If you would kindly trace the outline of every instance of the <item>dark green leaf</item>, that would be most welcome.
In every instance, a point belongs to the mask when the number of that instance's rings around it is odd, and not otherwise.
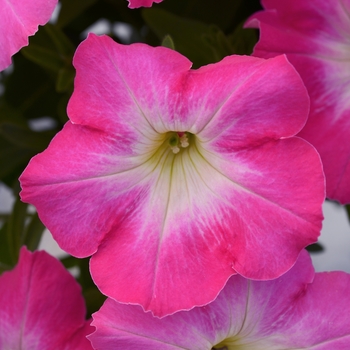
[[[38,153],[32,150],[19,147],[9,142],[3,138],[1,134],[0,135],[0,173],[0,180],[7,184],[10,188],[14,184],[26,165],[27,165],[31,157]]]
[[[59,70],[57,79],[56,84],[56,88],[57,92],[73,91],[73,85],[75,74],[73,67],[68,67],[70,68],[63,68]]]
[[[15,264],[16,262],[13,257],[12,254],[12,250],[9,245],[11,244],[8,240],[8,226],[7,222],[5,222],[0,229],[0,272],[11,269]]]
[[[45,227],[40,220],[36,212],[31,218],[31,219],[26,229],[25,234],[24,245],[26,245],[29,250],[33,251],[37,249],[39,245]]]
[[[89,7],[94,4],[98,0],[61,0],[61,8],[59,16],[57,22],[57,26],[62,28],[68,24],[74,19],[82,13]]]
[[[67,36],[63,33],[61,29],[48,23],[44,27],[45,30],[52,40],[58,52],[62,55],[68,58],[73,56],[75,49],[74,45],[72,43]]]
[[[349,222],[350,220],[350,204],[346,205],[345,206],[346,211],[348,218]]]
[[[232,54],[233,50],[228,39],[225,35],[219,28],[215,26],[211,26],[210,29],[210,33],[208,34],[204,34],[202,37],[203,42],[210,48],[215,58],[215,61],[219,61],[224,58],[224,57]]]
[[[68,93],[64,95],[63,95],[60,100],[57,106],[57,113],[62,124],[66,123],[68,120],[67,110],[67,106],[69,99],[71,95]]]
[[[31,130],[27,127],[22,126],[5,122],[0,124],[0,134],[6,139],[13,144],[19,147],[30,149],[37,152],[40,152],[45,149],[50,141],[56,133],[56,132],[52,130],[41,132],[35,132]]]
[[[66,268],[70,268],[75,267],[80,265],[80,259],[76,258],[72,256],[67,256],[60,259],[60,260],[62,263]]]
[[[18,196],[15,202],[12,212],[7,223],[7,234],[8,248],[10,252],[11,256],[13,262],[16,263],[18,259],[20,247],[24,244],[24,229],[26,221],[27,215],[27,210],[28,204],[22,202]]]
[[[87,314],[87,318],[90,318],[92,313],[93,313],[99,310],[106,299],[106,296],[105,296],[98,290],[96,286],[92,286],[83,290],[83,295],[86,302]]]
[[[14,267],[13,266],[5,264],[6,263],[2,263],[0,260],[0,274],[1,274],[6,271],[10,270]]]
[[[160,44],[164,47],[171,48],[169,49],[175,50],[175,46],[173,41],[170,35],[166,35],[162,41],[162,44]]]
[[[243,21],[237,27],[233,33],[228,37],[228,40],[232,49],[232,53],[243,55],[249,55],[251,54],[256,43],[258,39],[257,32],[256,30],[247,28],[248,29],[243,29]]]
[[[89,287],[95,286],[94,285],[90,274],[89,263],[90,258],[86,258],[82,259],[79,259],[80,265],[79,263],[80,273],[78,280],[81,285],[83,288],[83,290]]]
[[[25,126],[27,125],[27,123],[21,112],[17,109],[11,106],[7,103],[5,99],[2,99],[0,103],[0,123],[5,121],[14,123]]]
[[[15,70],[8,79],[6,84],[5,97],[7,103],[21,112],[26,120],[46,116],[56,118],[57,103],[60,98],[55,89],[56,74],[51,71],[43,69],[26,58],[22,55],[16,55],[14,62]]]
[[[312,244],[306,247],[307,250],[311,253],[318,253],[324,251],[324,247],[319,243],[315,243],[313,244]]]
[[[161,41],[166,35],[170,35],[173,41],[177,51],[178,51],[190,59],[196,68],[197,67],[216,61],[211,49],[202,39],[204,34],[211,35],[211,27],[201,22],[177,16],[163,10],[155,8],[151,8],[149,9],[144,9],[142,13],[145,21],[158,37]]]
[[[206,23],[215,25],[226,31],[236,26],[236,23],[247,17],[242,10],[246,10],[248,6],[252,6],[255,2],[259,3],[259,0],[251,0],[247,1],[239,0],[222,0],[218,1],[208,0],[168,0],[163,2],[162,2],[160,6],[170,12],[181,16],[194,19]]]
[[[40,66],[51,70],[57,73],[64,65],[64,60],[60,57],[58,53],[37,45],[32,44],[22,49],[22,54],[27,58]]]

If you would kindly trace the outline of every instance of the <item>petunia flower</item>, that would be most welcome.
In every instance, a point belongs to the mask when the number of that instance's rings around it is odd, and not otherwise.
[[[293,64],[300,74],[309,92],[311,103],[310,116],[306,125],[299,135],[313,144],[320,153],[326,177],[327,196],[342,203],[350,203],[350,105],[349,101],[350,83],[350,0],[315,0],[311,1],[295,0],[261,0],[266,10],[254,14],[248,21],[246,26],[260,28],[260,40],[254,50],[254,55],[261,57],[273,57],[282,53],[286,53],[289,61]]]
[[[163,1],[164,0],[128,0],[129,3],[128,7],[132,9],[142,7],[150,7],[154,4],[152,3],[159,3]]]
[[[250,281],[238,275],[232,277],[214,302],[206,306],[175,314],[161,319],[154,317],[149,313],[144,313],[140,306],[120,304],[111,299],[107,299],[101,309],[93,315],[93,324],[97,330],[88,337],[91,341],[94,349],[172,350],[181,349],[193,350],[218,349],[235,350],[282,350],[286,349],[338,350],[350,348],[350,275],[343,272],[315,273],[307,253],[303,251],[295,266],[280,278],[270,281]]]
[[[48,22],[57,3],[57,0],[0,0],[0,71],[8,67],[11,63],[11,56],[20,50],[24,46],[28,45],[28,36],[34,35],[38,29],[38,25],[43,25]]]
[[[15,349],[46,350],[58,349],[63,350],[87,350],[92,349],[91,344],[85,337],[93,332],[94,328],[90,326],[90,322],[85,320],[85,306],[80,287],[74,279],[65,269],[59,261],[43,251],[31,253],[24,246],[21,250],[18,265],[11,271],[3,273],[0,277],[0,349]]]
[[[218,63],[190,71],[191,62],[179,53],[163,47],[153,48],[143,44],[126,46],[118,44],[108,37],[91,34],[78,48],[74,58],[76,70],[75,89],[68,106],[69,121],[44,152],[33,158],[21,177],[22,199],[35,205],[41,218],[62,248],[78,258],[93,255],[90,265],[92,277],[102,292],[118,301],[138,304],[160,316],[206,304],[215,298],[230,276],[237,273],[250,278],[262,280],[276,278],[291,268],[303,247],[317,240],[321,226],[322,216],[321,205],[324,199],[324,178],[319,156],[312,146],[294,135],[304,126],[309,108],[308,96],[299,75],[283,56],[268,60],[245,56],[230,56]]]

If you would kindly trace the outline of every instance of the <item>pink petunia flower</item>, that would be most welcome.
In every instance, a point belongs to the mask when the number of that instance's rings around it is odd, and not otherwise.
[[[237,275],[232,277],[214,302],[201,308],[195,308],[187,312],[180,312],[162,319],[155,318],[149,313],[144,313],[140,306],[120,304],[108,298],[101,309],[93,315],[96,331],[88,337],[95,349],[169,350],[184,349],[191,350],[232,349],[251,350],[255,349],[264,350],[302,349],[325,350],[344,350],[350,348],[350,275],[343,272],[319,273],[315,274],[308,254],[303,252],[294,267],[282,277],[272,281],[251,281]]]
[[[350,0],[315,0],[311,1],[295,0],[262,0],[265,11],[258,12],[249,19],[246,26],[260,28],[260,40],[254,50],[254,55],[261,57],[273,57],[282,53],[286,53],[289,61],[294,65],[300,74],[308,90],[311,101],[310,117],[305,127],[299,135],[313,144],[320,153],[326,176],[327,196],[342,203],[350,203],[350,66]]]
[[[0,277],[0,349],[13,349],[50,350],[54,349],[67,350],[85,350],[92,349],[91,344],[85,337],[95,330],[85,318],[86,311],[80,287],[74,279],[65,269],[59,261],[43,251],[31,253],[24,246],[21,250],[18,264],[12,271],[3,273]]]
[[[38,29],[38,25],[43,25],[48,22],[57,3],[57,0],[0,0],[0,71],[8,67],[11,63],[11,56],[20,50],[24,46],[28,45],[28,36],[34,35]]]
[[[164,0],[128,0],[129,3],[128,7],[132,9],[142,7],[150,7],[154,4],[152,3],[159,3],[163,1]]]
[[[73,60],[76,70],[75,89],[68,106],[69,121],[53,140],[47,150],[33,158],[21,177],[22,199],[35,205],[41,218],[62,248],[76,257],[92,256],[91,273],[95,282],[103,293],[121,302],[138,304],[160,316],[206,304],[215,298],[230,276],[237,273],[255,279],[265,280],[275,278],[286,272],[295,262],[302,248],[318,239],[322,218],[321,205],[324,199],[324,178],[319,157],[313,147],[303,140],[293,136],[304,126],[309,108],[308,96],[299,75],[283,56],[268,60],[245,56],[230,56],[218,63],[190,71],[191,63],[179,53],[163,47],[153,48],[143,44],[121,45],[106,36],[99,37],[92,34],[79,47]]]

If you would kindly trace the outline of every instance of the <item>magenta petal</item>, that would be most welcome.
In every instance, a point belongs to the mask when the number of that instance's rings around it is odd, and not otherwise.
[[[305,294],[301,294],[299,299],[295,304],[295,308],[285,328],[285,335],[288,331],[289,339],[288,344],[297,344],[303,348],[311,347],[316,350],[341,349],[346,349],[350,348],[350,320],[349,322],[350,306],[349,294],[350,286],[350,275],[343,272],[324,272],[322,273],[317,273],[313,282],[308,288]]]
[[[122,349],[131,348],[136,350],[159,349],[174,349],[209,350],[219,344],[228,346],[230,343],[231,348],[280,350],[297,348],[321,350],[336,349],[348,349],[350,345],[350,323],[349,319],[350,305],[349,289],[350,285],[350,275],[341,272],[319,273],[315,275],[309,256],[304,250],[294,267],[284,275],[276,280],[263,282],[247,280],[240,276],[232,276],[216,300],[212,304],[185,312],[180,312],[161,319],[154,317],[149,313],[144,313],[139,306],[124,305],[108,299],[99,311],[93,315],[93,324],[97,330],[88,337],[96,349]]]
[[[150,138],[154,137],[154,132],[163,132],[168,131],[167,124],[175,124],[174,118],[180,114],[177,110],[183,87],[183,75],[187,73],[192,64],[189,60],[175,51],[166,49],[162,47],[152,48],[144,44],[118,45],[108,36],[97,36],[93,34],[89,34],[88,38],[80,44],[75,54],[73,61],[77,71],[74,91],[68,105],[68,113],[70,120],[74,123],[86,125],[111,133],[117,138],[123,138],[123,143],[119,146],[130,151],[130,155],[135,154],[138,150],[130,149],[132,145],[139,137]],[[182,126],[174,125],[174,130]],[[97,95],[101,98],[96,100]]]
[[[159,3],[163,1],[164,0],[128,0],[129,2],[129,3],[128,7],[132,9],[142,7],[150,7],[154,4],[152,3]]]
[[[77,349],[82,350],[93,349],[86,337],[93,329],[85,319],[86,312],[83,298],[81,294],[81,289],[74,279],[57,260],[43,251],[31,253],[25,247],[21,249],[19,263],[12,271],[3,273],[0,278],[0,349],[39,349],[43,350],[60,349],[73,350]]]
[[[252,16],[247,22],[247,26],[260,28],[260,40],[253,51],[255,55],[261,57],[271,57],[284,53],[299,72],[309,92],[311,103],[310,116],[306,125],[299,135],[314,145],[321,156],[326,176],[327,197],[337,200],[342,203],[350,203],[350,132],[350,109],[349,100],[350,78],[349,47],[348,34],[350,30],[350,2],[337,0],[331,1],[317,0],[313,1],[289,0],[283,2],[276,0],[262,1],[266,9]]]
[[[11,56],[17,52],[24,46],[28,45],[28,36],[34,35],[38,29],[38,25],[43,25],[47,23],[57,3],[57,0],[0,0],[0,71],[11,65]]]
[[[21,179],[27,190],[22,192],[22,199],[34,201],[42,219],[62,248],[74,255],[84,257],[95,253],[106,233],[110,232],[118,221],[122,221],[128,206],[133,205],[143,198],[143,189],[133,188],[134,183],[139,182],[146,175],[141,171],[130,177],[126,169],[133,168],[135,162],[132,157],[128,158],[127,150],[121,149],[120,143],[101,131],[68,122],[62,132],[58,133],[45,152],[32,159]],[[60,205],[63,198],[70,206]],[[52,193],[52,197],[45,195],[48,191]]]
[[[262,60],[246,56],[230,56],[215,64],[202,67],[197,70],[191,71],[188,81],[187,93],[190,101],[181,112],[189,114],[195,114],[196,118],[194,123],[191,127],[191,131],[199,135],[206,143],[215,139],[220,142],[225,142],[225,148],[233,148],[237,149],[256,145],[270,139],[278,139],[292,136],[298,133],[305,125],[309,109],[309,99],[304,85],[300,83],[300,78],[288,61],[285,56],[280,56],[270,60]],[[284,85],[282,90],[277,88],[281,81],[288,81],[289,84]]]
[[[231,56],[218,63],[190,71],[191,63],[177,52],[162,47],[154,48],[141,44],[123,46],[104,36],[89,35],[76,52],[74,62],[77,72],[74,92],[67,109],[71,120],[53,140],[47,150],[33,158],[21,177],[22,199],[35,205],[42,220],[63,249],[80,258],[92,254],[91,275],[102,292],[120,302],[139,304],[159,317],[213,301],[230,276],[237,273],[255,279],[273,279],[291,269],[303,247],[316,241],[321,228],[324,179],[320,158],[314,148],[304,140],[294,137],[305,124],[309,109],[307,92],[297,72],[283,56],[268,60],[242,56]]]
[[[302,139],[295,137],[262,145],[258,148],[240,150],[232,156],[227,154],[222,159],[208,156],[211,162],[226,179],[221,189],[217,191],[221,198],[234,203],[232,211],[237,215],[232,215],[234,219],[229,222],[234,227],[239,227],[244,230],[245,234],[239,237],[235,237],[235,230],[225,238],[228,245],[233,240],[236,244],[232,248],[236,262],[233,266],[237,272],[245,277],[264,280],[277,277],[275,272],[285,273],[293,264],[303,247],[316,238],[321,228],[320,223],[322,216],[319,210],[319,206],[323,199],[323,175],[319,172],[319,177],[311,179],[306,175],[320,167],[320,158],[313,148]],[[268,264],[264,266],[260,256],[270,255]],[[212,149],[220,148],[223,153],[223,144],[213,143]],[[310,196],[310,188],[314,188],[319,195]],[[290,169],[298,169],[298,172],[290,176]],[[300,230],[305,230],[305,234],[300,236]],[[255,208],[255,215],[252,215],[251,208]],[[263,179],[260,174],[265,174]],[[303,153],[303,157],[298,156]]]

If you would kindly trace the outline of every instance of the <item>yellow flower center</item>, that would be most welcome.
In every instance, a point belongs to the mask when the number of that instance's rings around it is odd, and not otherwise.
[[[276,336],[275,342],[268,338],[262,339],[252,339],[249,337],[239,336],[235,336],[229,337],[223,340],[217,344],[213,346],[212,350],[276,350],[282,348],[278,344],[278,336]]]
[[[257,349],[259,348],[254,348],[250,346],[248,347],[240,342],[240,340],[236,337],[233,337],[225,339],[216,345],[211,349],[216,350],[246,350],[250,349],[251,350]]]

